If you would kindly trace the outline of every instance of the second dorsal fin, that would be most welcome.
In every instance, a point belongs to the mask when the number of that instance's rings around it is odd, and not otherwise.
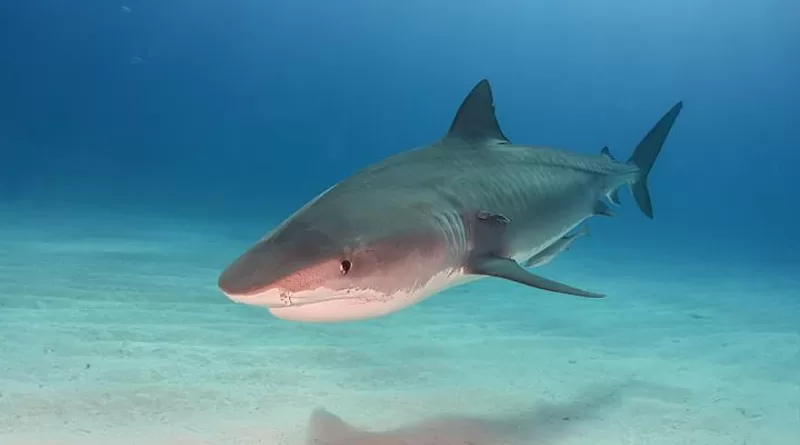
[[[471,142],[486,141],[491,140],[503,142],[509,142],[503,133],[496,118],[491,88],[488,80],[483,79],[476,85],[463,101],[459,108],[445,139],[455,138]]]
[[[604,146],[601,150],[601,154],[607,158],[613,161],[616,161],[616,159],[613,155],[608,147],[609,146]]]

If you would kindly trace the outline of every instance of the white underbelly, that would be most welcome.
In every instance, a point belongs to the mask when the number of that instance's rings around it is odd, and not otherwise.
[[[360,297],[344,298],[339,298],[301,305],[269,308],[270,313],[278,318],[293,321],[324,323],[342,322],[376,318],[401,310],[420,302],[431,296],[449,288],[482,278],[482,276],[465,274],[463,269],[449,269],[435,275],[423,286],[411,292],[401,290],[391,295],[364,295]]]

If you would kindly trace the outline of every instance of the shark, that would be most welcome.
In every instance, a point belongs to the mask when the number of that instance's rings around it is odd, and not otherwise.
[[[427,145],[400,152],[355,173],[318,194],[245,251],[218,275],[218,288],[233,302],[264,307],[276,318],[299,322],[328,323],[372,319],[400,311],[444,290],[491,276],[535,289],[586,298],[603,298],[604,294],[563,283],[534,273],[522,266],[591,217],[613,215],[609,205],[618,203],[618,189],[627,186],[643,215],[654,218],[647,179],[684,104],[680,101],[670,108],[643,137],[626,161],[617,161],[607,148],[596,154],[582,154],[559,148],[512,143],[502,130],[496,116],[492,87],[484,78],[464,98],[444,136]]]

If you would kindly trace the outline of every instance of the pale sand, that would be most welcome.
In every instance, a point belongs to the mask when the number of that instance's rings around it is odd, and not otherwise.
[[[229,303],[214,287],[217,274],[251,239],[233,239],[231,227],[195,226],[186,221],[157,222],[122,218],[95,219],[91,224],[73,218],[36,215],[3,219],[0,245],[0,445],[63,444],[303,444],[308,414],[320,405],[365,429],[385,429],[444,413],[506,416],[530,408],[542,413],[532,445],[690,444],[695,445],[800,445],[800,286],[798,270],[759,270],[685,263],[679,267],[648,263],[625,252],[610,260],[590,245],[602,243],[599,235],[543,269],[549,276],[612,294],[606,300],[592,301],[543,293],[488,279],[446,293],[396,315],[373,321],[339,325],[307,325],[278,321],[262,310]]]

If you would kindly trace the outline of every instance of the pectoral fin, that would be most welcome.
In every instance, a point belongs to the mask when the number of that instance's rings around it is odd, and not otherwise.
[[[603,298],[603,294],[595,293],[576,288],[536,275],[524,269],[512,259],[487,256],[473,259],[469,265],[470,273],[498,277],[543,290],[589,298]]]

